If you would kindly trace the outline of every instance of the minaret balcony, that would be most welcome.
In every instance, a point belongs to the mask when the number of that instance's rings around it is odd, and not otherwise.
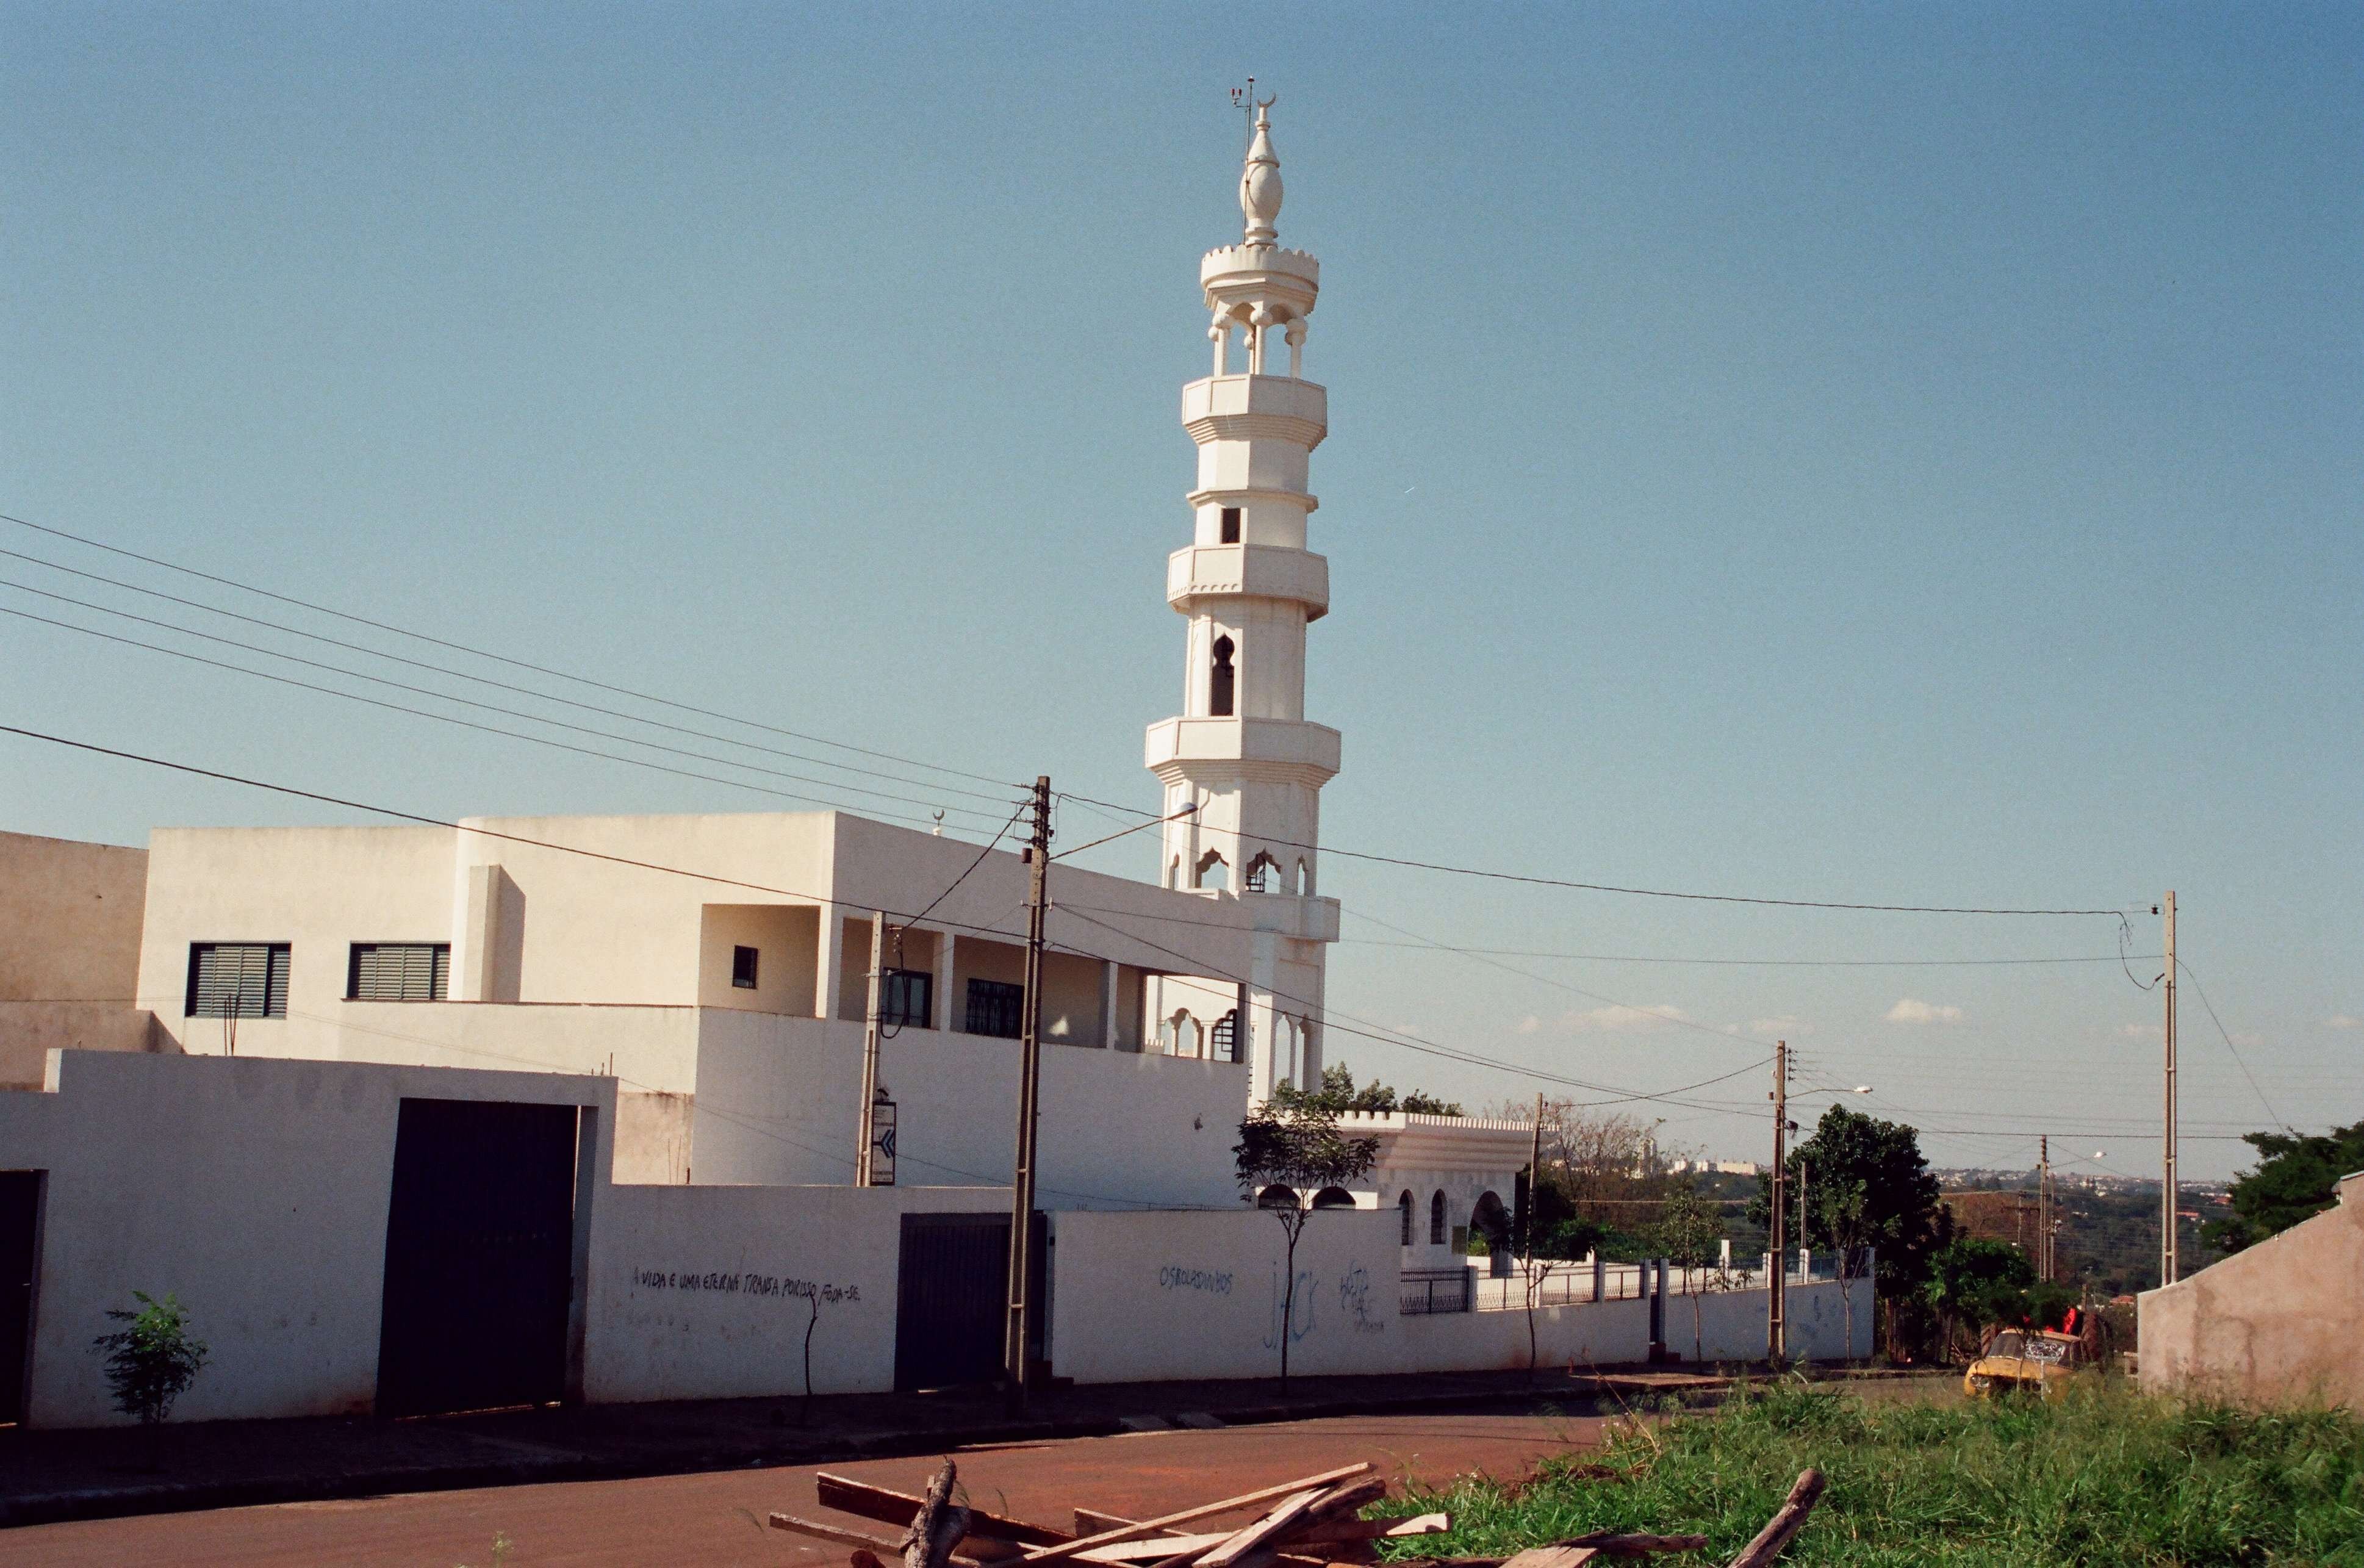
[[[1243,909],[1250,914],[1254,929],[1308,942],[1333,943],[1339,940],[1341,906],[1337,899],[1319,896],[1243,891],[1236,895]]]
[[[1188,546],[1169,554],[1168,603],[1185,615],[1196,613],[1199,600],[1208,598],[1255,597],[1293,601],[1304,605],[1308,622],[1326,615],[1329,602],[1328,564],[1324,555],[1284,546],[1234,544]]]
[[[1340,770],[1341,737],[1338,730],[1304,721],[1188,716],[1167,719],[1148,727],[1144,765],[1167,783],[1216,775],[1227,779],[1303,783],[1318,789]]]
[[[1205,377],[1183,387],[1182,421],[1194,441],[1202,446],[1216,441],[1279,440],[1310,451],[1326,436],[1327,392],[1321,384],[1282,376],[1243,375]]]

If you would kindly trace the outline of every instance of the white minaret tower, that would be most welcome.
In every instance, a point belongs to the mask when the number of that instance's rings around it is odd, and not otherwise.
[[[1254,133],[1240,186],[1244,241],[1204,256],[1199,279],[1212,317],[1213,374],[1183,388],[1182,422],[1198,447],[1194,542],[1168,557],[1167,600],[1188,622],[1182,714],[1149,727],[1145,763],[1163,782],[1167,814],[1198,808],[1165,825],[1159,865],[1165,885],[1241,901],[1256,927],[1253,972],[1236,992],[1170,979],[1154,982],[1151,1009],[1167,1048],[1243,1060],[1251,1066],[1251,1100],[1263,1101],[1282,1080],[1302,1085],[1319,1079],[1326,945],[1338,937],[1337,902],[1316,896],[1319,790],[1340,768],[1340,733],[1305,719],[1306,627],[1328,610],[1328,562],[1306,548],[1308,518],[1318,503],[1307,489],[1310,452],[1326,436],[1326,388],[1301,377],[1307,322],[1319,293],[1319,263],[1312,255],[1276,246],[1283,185],[1270,135],[1269,99],[1255,103]],[[1243,338],[1245,374],[1233,373],[1233,334]]]

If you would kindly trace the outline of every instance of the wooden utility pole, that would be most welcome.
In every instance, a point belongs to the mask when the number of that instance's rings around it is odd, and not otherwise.
[[[1770,1096],[1774,1105],[1774,1137],[1770,1206],[1770,1266],[1768,1270],[1768,1360],[1778,1365],[1786,1360],[1786,1136],[1788,1128],[1786,1107],[1787,1055],[1786,1041],[1777,1041],[1774,1089]]]
[[[2039,1135],[2039,1178],[2037,1198],[2037,1226],[2036,1271],[2039,1282],[2049,1282],[2053,1273],[2052,1242],[2050,1224],[2050,1177],[2048,1157],[2048,1135]]]
[[[871,942],[854,1182],[859,1188],[874,1185],[875,1116],[878,1081],[882,977],[885,922],[882,912],[873,912]]]
[[[1030,1303],[1029,1293],[1036,1182],[1041,1004],[1049,853],[1051,793],[1049,777],[1038,776],[1032,792],[1032,831],[1025,855],[1029,869],[1028,919],[1020,1035],[1021,1054],[1008,1281],[1005,1366],[1008,1403],[1013,1414],[1023,1406],[1027,1383]]]
[[[2174,1284],[2178,1279],[2177,1211],[2179,1205],[2177,1163],[2177,958],[2175,892],[2170,889],[2164,896],[2164,1103],[2161,1284]]]
[[[1541,1128],[1545,1097],[1539,1091],[1536,1097],[1529,1170],[1524,1242],[1529,1269],[1533,1268],[1535,1242],[1535,1217],[1540,1190]]]

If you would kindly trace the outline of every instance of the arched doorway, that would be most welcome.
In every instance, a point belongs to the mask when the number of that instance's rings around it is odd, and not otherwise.
[[[1472,1210],[1471,1227],[1473,1234],[1484,1237],[1488,1246],[1490,1277],[1506,1278],[1511,1274],[1512,1259],[1511,1249],[1511,1226],[1510,1215],[1495,1193],[1489,1191],[1481,1194]]]

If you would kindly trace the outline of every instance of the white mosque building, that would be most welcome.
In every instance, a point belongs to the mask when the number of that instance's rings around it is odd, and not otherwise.
[[[616,1180],[669,1183],[845,1183],[854,1172],[874,913],[894,931],[883,961],[879,1079],[892,1105],[901,1182],[1000,1185],[1011,1170],[1027,871],[1018,853],[975,846],[841,812],[637,816],[473,817],[447,825],[155,830],[124,981],[98,987],[105,1025],[45,1024],[0,1052],[0,1079],[38,1083],[46,1046],[128,1040],[170,1053],[606,1075],[617,1080]],[[1340,769],[1340,734],[1305,715],[1307,630],[1328,608],[1328,562],[1308,549],[1310,454],[1326,434],[1326,389],[1302,375],[1319,263],[1277,243],[1282,189],[1267,106],[1258,111],[1240,186],[1244,233],[1199,266],[1213,353],[1210,374],[1182,388],[1182,422],[1198,449],[1190,542],[1167,558],[1166,599],[1187,623],[1182,711],[1148,726],[1145,761],[1165,791],[1157,875],[1138,881],[1056,866],[1043,977],[1043,1194],[1046,1206],[1227,1206],[1239,1201],[1229,1152],[1245,1108],[1321,1071],[1326,946],[1338,938],[1339,904],[1319,888],[1320,790]],[[1406,1157],[1353,1195],[1357,1206],[1418,1210],[1406,1242],[1425,1259],[1511,1201],[1526,1133],[1464,1120],[1452,1138],[1393,1124],[1379,1129]]]

